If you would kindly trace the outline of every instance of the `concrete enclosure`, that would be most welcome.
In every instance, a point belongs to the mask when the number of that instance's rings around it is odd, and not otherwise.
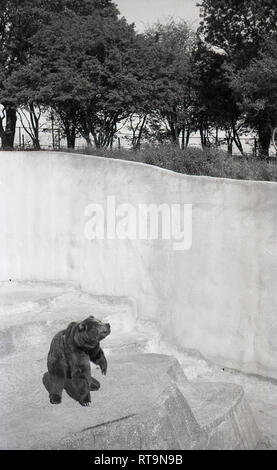
[[[84,290],[97,295],[125,296],[135,300],[138,317],[153,323],[163,337],[179,348],[193,348],[219,364],[249,372],[277,378],[277,310],[276,299],[277,277],[277,183],[251,182],[182,175],[138,163],[70,154],[39,152],[2,152],[0,156],[0,280],[51,280],[74,281]],[[193,204],[193,238],[191,250],[175,252],[170,240],[88,240],[83,233],[88,219],[85,215],[85,209],[90,203],[106,204],[107,196],[115,196],[117,204],[132,203],[135,207],[139,204]]]

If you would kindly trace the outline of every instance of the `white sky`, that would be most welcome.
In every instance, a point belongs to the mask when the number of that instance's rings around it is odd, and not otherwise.
[[[188,23],[196,28],[198,26],[199,18],[199,8],[195,6],[198,0],[115,0],[115,1],[122,16],[125,16],[128,22],[134,22],[138,31],[141,32],[148,26],[154,23],[158,20],[162,22],[166,21],[167,18],[172,17],[185,19]]]

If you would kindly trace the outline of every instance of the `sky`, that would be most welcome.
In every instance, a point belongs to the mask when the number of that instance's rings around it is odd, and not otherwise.
[[[158,21],[165,22],[167,18],[172,17],[176,19],[181,18],[186,20],[188,24],[197,27],[199,20],[199,8],[195,6],[198,0],[115,0],[115,1],[122,16],[125,16],[128,22],[135,22],[137,31],[141,32],[148,26]]]

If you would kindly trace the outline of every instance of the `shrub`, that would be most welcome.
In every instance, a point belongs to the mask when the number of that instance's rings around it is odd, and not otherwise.
[[[128,150],[124,149],[118,150],[108,149],[84,149],[76,152],[80,153],[127,160],[141,162],[177,172],[190,175],[198,175],[227,178],[249,180],[277,181],[277,166],[275,162],[270,162],[244,158],[246,157],[233,157],[221,150],[213,148],[204,150],[196,147],[189,147],[184,150],[182,150],[176,146],[168,144],[162,144],[160,145],[145,145],[141,151]]]

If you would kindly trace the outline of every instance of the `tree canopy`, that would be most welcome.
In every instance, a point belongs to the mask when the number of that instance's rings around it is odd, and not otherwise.
[[[203,36],[206,42],[221,49],[234,60],[238,61],[242,65],[256,55],[265,38],[276,33],[277,15],[276,0],[203,0],[199,5],[202,19],[199,31]]]
[[[121,126],[130,127],[132,146],[139,149],[142,138],[157,141],[169,141],[183,148],[188,145],[192,132],[200,132],[202,147],[219,143],[218,132],[223,133],[230,153],[234,143],[243,154],[240,135],[251,130],[258,134],[262,155],[268,155],[272,129],[277,126],[276,65],[276,32],[277,17],[276,0],[204,0],[199,4],[202,21],[197,32],[191,30],[185,20],[168,20],[166,24],[158,23],[148,28],[144,34],[138,34],[134,26],[121,17],[116,4],[111,0],[0,0],[0,135],[3,148],[12,148],[14,141],[16,123],[19,115],[23,126],[27,118],[29,124],[26,128],[36,149],[40,147],[39,134],[39,121],[42,114],[58,121],[70,147],[74,147],[76,136],[81,135],[90,146],[111,147]]]
[[[269,91],[259,78],[258,64],[265,66],[262,55],[266,54],[268,64],[274,62],[274,53],[272,47],[265,50],[265,44],[270,43],[276,38],[277,10],[275,0],[204,0],[199,4],[202,20],[198,33],[203,42],[216,53],[222,56],[221,76],[226,85],[225,90],[225,95],[231,108],[236,109],[236,113],[243,122],[257,131],[262,154],[268,155],[272,127],[277,125],[269,98],[263,101],[263,109],[261,110],[261,100],[257,100],[257,96],[265,96]],[[257,105],[260,111],[257,112]],[[275,102],[273,106],[277,107]]]

